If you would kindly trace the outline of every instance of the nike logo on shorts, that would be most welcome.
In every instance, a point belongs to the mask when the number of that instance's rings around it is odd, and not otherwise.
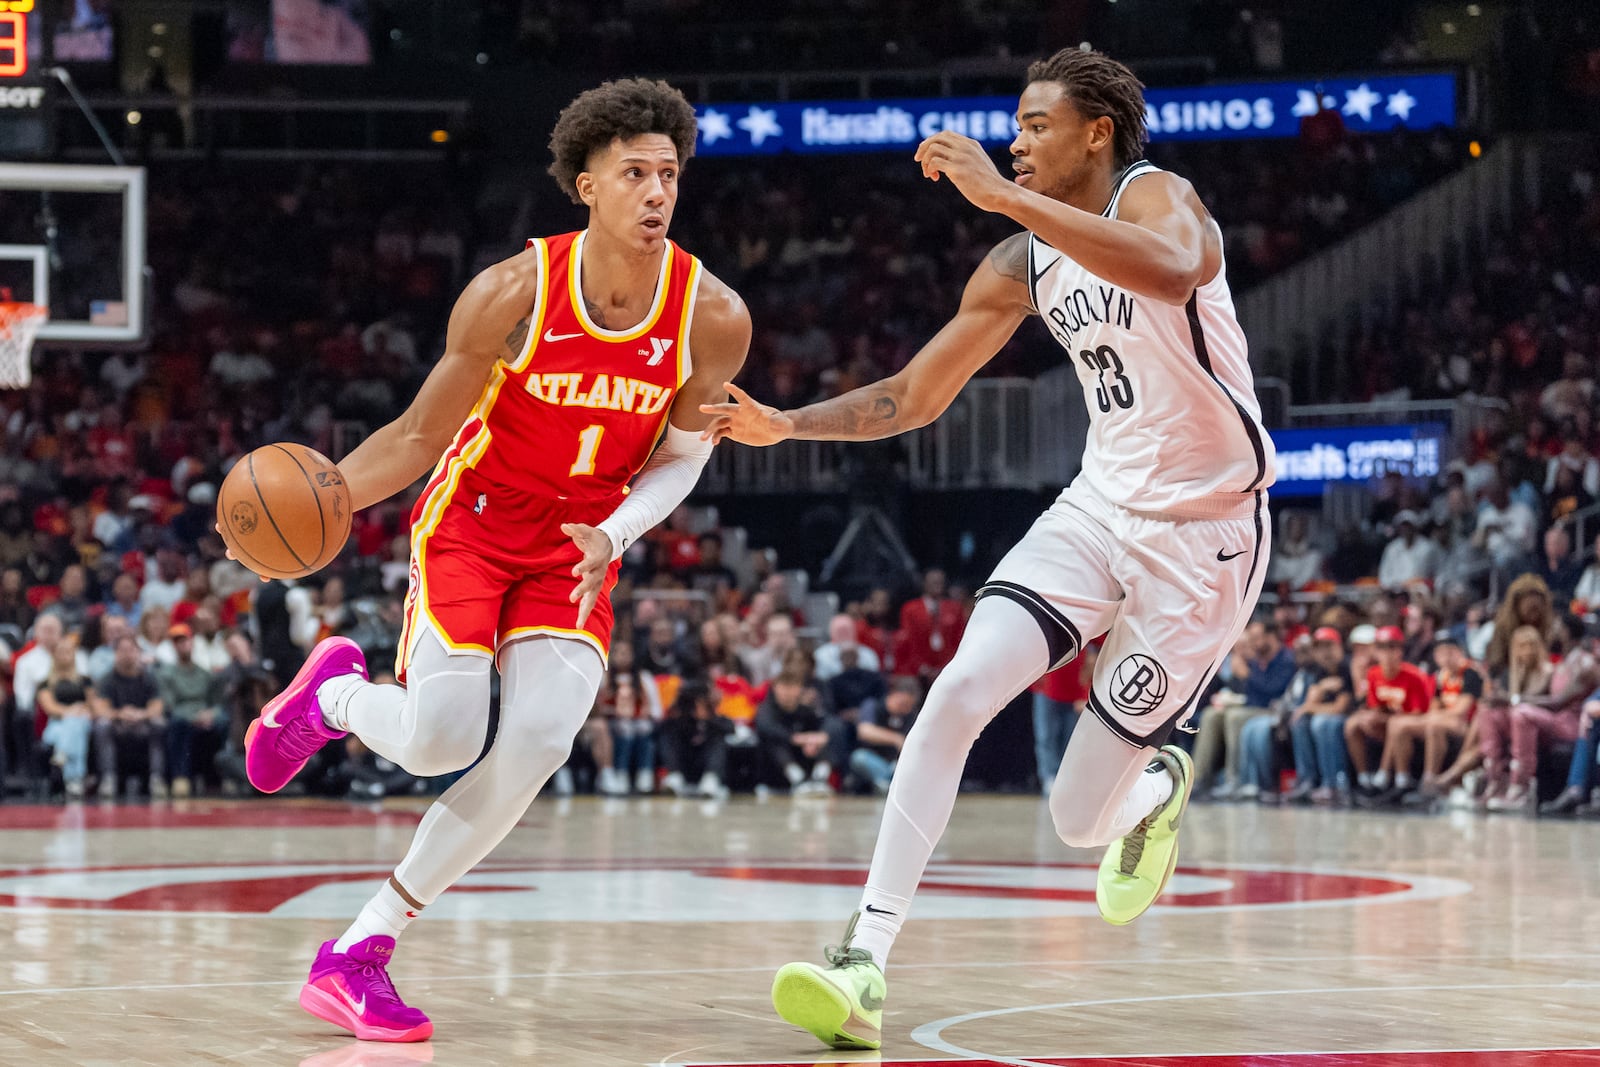
[[[1218,550],[1216,557],[1217,561],[1222,562],[1228,562],[1244,554],[1244,550],[1229,554],[1225,554],[1222,550]]]
[[[554,334],[552,329],[547,329],[544,335],[543,340],[547,343],[552,343],[564,340],[576,338],[582,336],[581,332],[560,335]]]

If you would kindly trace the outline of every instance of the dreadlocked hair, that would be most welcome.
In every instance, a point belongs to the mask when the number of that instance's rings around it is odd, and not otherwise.
[[[682,93],[664,81],[638,78],[608,81],[579,95],[560,114],[548,142],[554,160],[547,170],[574,203],[581,203],[575,178],[586,169],[594,153],[604,151],[615,139],[627,140],[642,134],[661,133],[673,141],[681,167],[694,153],[697,129],[695,112]]]
[[[1026,73],[1027,83],[1046,81],[1061,84],[1073,105],[1089,120],[1105,116],[1113,121],[1113,149],[1115,166],[1123,169],[1142,158],[1147,137],[1143,85],[1129,68],[1100,52],[1087,49],[1068,48],[1031,64]]]

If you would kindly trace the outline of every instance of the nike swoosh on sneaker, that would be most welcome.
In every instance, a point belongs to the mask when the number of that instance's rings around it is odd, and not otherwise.
[[[547,329],[544,335],[543,340],[547,343],[553,343],[582,336],[582,332],[565,334],[554,334],[552,329]]]
[[[365,994],[358,1000],[354,999],[342,982],[332,982],[336,995],[352,1009],[358,1017],[364,1015],[366,1000]]]
[[[282,705],[276,707],[262,713],[261,717],[261,723],[264,727],[272,729],[280,729],[284,724],[277,721],[276,716]]]
[[[862,1007],[869,1011],[876,1011],[882,1008],[884,1001],[882,997],[875,996],[870,989],[862,991],[859,995],[859,1001]]]

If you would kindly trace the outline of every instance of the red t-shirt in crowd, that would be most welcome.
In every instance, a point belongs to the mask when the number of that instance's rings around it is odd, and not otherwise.
[[[1367,701],[1370,708],[1393,707],[1398,704],[1401,711],[1408,714],[1419,714],[1427,711],[1432,700],[1432,685],[1427,675],[1414,665],[1403,662],[1396,677],[1391,678],[1386,676],[1381,666],[1376,664],[1370,667],[1367,675],[1368,693]]]
[[[1053,700],[1065,703],[1080,703],[1087,700],[1089,692],[1088,680],[1085,676],[1083,659],[1078,657],[1059,668],[1046,674],[1028,688],[1030,692],[1041,694]]]

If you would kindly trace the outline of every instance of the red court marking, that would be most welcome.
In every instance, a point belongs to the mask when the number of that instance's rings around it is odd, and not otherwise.
[[[1279,1067],[1593,1067],[1600,1064],[1600,1050],[1533,1050],[1523,1051],[1292,1053],[1270,1053],[1237,1055],[1160,1056],[1063,1058],[1049,1057],[1017,1057],[1034,1063],[1068,1067]],[[1005,1067],[997,1061],[985,1059],[870,1061],[882,1067],[950,1067],[954,1063],[971,1067]],[[696,1067],[848,1067],[863,1061],[818,1058],[758,1064],[724,1065],[700,1064]]]
[[[1161,900],[1162,907],[1201,907],[1276,904],[1349,899],[1400,893],[1412,887],[1404,880],[1302,871],[1180,867],[1178,873],[1227,881],[1231,883],[1225,890],[1201,893],[1169,893]],[[752,865],[701,867],[694,872],[702,876],[736,880],[822,885],[859,885],[863,878],[861,869],[809,869]],[[1094,890],[962,883],[949,873],[927,876],[919,887],[919,893],[1004,898],[1093,902]],[[1073,868],[1094,869],[1088,865],[1039,863],[994,863],[994,867]]]
[[[372,809],[337,803],[263,801],[246,804],[186,801],[171,805],[32,805],[0,806],[0,830],[224,829],[282,829],[351,826],[411,826],[420,821],[421,812]]]
[[[280,874],[281,862],[179,864],[0,868],[0,878],[78,873],[88,880],[112,872],[204,869],[210,867],[260,869],[255,876],[192,881],[186,874],[173,882],[107,898],[0,895],[0,907],[39,907],[75,910],[192,911],[265,914],[324,883],[375,880],[389,869],[376,863],[361,870]],[[1223,891],[1167,895],[1162,904],[1169,907],[1239,906],[1341,901],[1404,892],[1410,883],[1392,879],[1288,870],[1238,870],[1223,868],[1182,868],[1186,872],[1232,880],[1231,886]],[[681,871],[703,878],[805,885],[859,885],[865,872],[860,866],[809,868],[781,866],[771,860],[736,865],[704,860],[630,860],[618,861],[488,861],[483,869],[530,875],[528,882],[510,886],[458,886],[455,891],[484,893],[537,891],[540,871]],[[1081,864],[1008,864],[958,864],[923,883],[923,893],[1016,899],[1092,901],[1093,891],[1019,885],[983,884],[960,878],[962,866],[1011,868],[1020,875],[1030,868],[1074,868]],[[366,809],[288,803],[241,809],[260,816],[260,827],[308,825],[344,825],[353,815],[360,826],[381,825],[383,814]],[[169,816],[205,820],[206,812],[127,807],[123,812],[146,817],[135,825],[146,827],[170,826]],[[208,829],[216,823],[184,821],[179,826]],[[403,813],[399,825],[409,827],[414,817]],[[329,867],[350,865],[325,861]]]

